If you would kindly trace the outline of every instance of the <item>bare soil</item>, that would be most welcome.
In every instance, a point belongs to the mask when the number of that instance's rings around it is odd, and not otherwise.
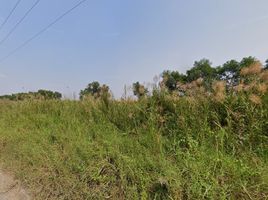
[[[9,174],[1,170],[0,171],[0,200],[31,200],[30,196],[22,186],[19,181],[15,180],[12,175]]]

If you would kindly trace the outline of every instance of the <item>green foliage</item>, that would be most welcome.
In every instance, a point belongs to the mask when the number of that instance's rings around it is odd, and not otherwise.
[[[247,67],[248,67],[257,61],[258,60],[254,57],[250,56],[249,57],[245,57],[241,60],[240,64],[240,68]]]
[[[133,87],[133,94],[139,98],[137,99],[139,99],[147,95],[148,91],[148,89],[143,85],[138,82],[134,83],[133,83],[132,89]]]
[[[102,85],[100,85],[100,83],[96,81],[89,83],[87,87],[83,90],[80,91],[80,100],[81,100],[89,96],[94,97],[96,99],[101,98],[105,100],[106,101],[110,98],[111,94],[110,95],[110,90],[108,86],[104,84]]]
[[[177,71],[165,71],[161,74],[162,78],[161,84],[167,88],[169,92],[173,92],[180,89],[179,85],[192,82],[202,78],[203,82],[203,86],[207,89],[211,90],[213,80],[223,80],[227,82],[228,87],[232,87],[238,84],[240,80],[240,69],[248,67],[259,61],[254,57],[250,56],[248,57],[244,57],[240,62],[233,60],[228,61],[221,66],[216,67],[212,67],[212,63],[207,59],[202,59],[199,61],[195,61],[194,65],[191,69],[186,72],[186,75],[182,74]],[[268,61],[267,59],[266,64],[264,69],[268,69]]]
[[[58,100],[62,98],[62,94],[58,92],[55,92],[47,90],[38,90],[37,92],[19,93],[10,95],[6,95],[0,96],[0,99],[3,99],[15,101],[25,100],[34,99],[40,99],[47,100],[58,99]]]
[[[25,94],[9,97],[15,100],[22,99],[26,101],[0,101],[0,159],[1,167],[14,173],[31,191],[34,199],[68,200],[101,199],[157,199],[161,200],[176,199],[257,199],[268,199],[268,142],[268,94],[267,90],[268,72],[261,69],[254,57],[248,57],[239,62],[232,60],[217,68],[212,68],[209,60],[200,60],[185,76],[177,72],[164,71],[162,83],[169,91],[155,88],[151,96],[144,97],[147,91],[139,82],[133,83],[133,92],[140,100],[115,100],[110,98],[109,87],[95,82],[90,83],[86,89],[81,91],[80,97],[84,101],[50,100],[46,101],[26,100]],[[54,94],[40,90],[41,99],[61,98],[59,94]],[[188,90],[184,95],[179,96],[173,93],[179,83]],[[212,90],[208,87],[203,87],[203,81],[194,81],[201,77],[205,84],[211,85]],[[228,91],[223,80],[230,83]]]
[[[61,93],[57,92],[55,92],[44,90],[38,90],[37,95],[39,95],[43,97],[45,97],[43,98],[47,100],[51,99],[49,100],[54,99],[61,99],[62,97]]]
[[[196,61],[193,68],[187,71],[187,78],[188,82],[190,82],[199,79],[197,78],[202,78],[208,81],[209,81],[215,78],[216,76],[216,69],[211,66],[213,64],[207,59],[203,59],[199,61]]]
[[[230,85],[236,85],[238,83],[239,79],[240,65],[240,63],[235,60],[230,60],[223,64],[223,66],[217,69],[218,77],[220,80],[224,80]]]
[[[94,81],[90,83],[89,83],[87,87],[83,90],[80,91],[80,99],[84,99],[83,98],[88,95],[95,96],[99,94],[101,90],[101,87],[99,82],[95,81]]]
[[[131,100],[121,101],[110,100],[108,107],[100,101],[90,99],[82,101],[24,101],[20,102],[0,101],[0,161],[5,167],[12,171],[33,191],[34,199],[114,199],[243,199],[267,199],[268,191],[267,162],[268,158],[267,132],[268,110],[267,100],[257,106],[248,99],[246,94],[234,95],[230,94],[224,102],[215,102],[213,98],[185,97],[176,98],[161,91],[155,91],[153,96],[136,101]]]
[[[187,79],[186,75],[182,74],[178,73],[180,72],[174,71],[164,71],[162,74],[163,82],[164,86],[171,92],[176,90],[177,88],[177,84],[180,83],[184,83],[188,80]]]

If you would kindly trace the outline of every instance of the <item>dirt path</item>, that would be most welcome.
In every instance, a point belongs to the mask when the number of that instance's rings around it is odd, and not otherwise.
[[[26,192],[21,186],[19,182],[14,180],[12,176],[0,170],[0,200],[30,200],[30,197]]]

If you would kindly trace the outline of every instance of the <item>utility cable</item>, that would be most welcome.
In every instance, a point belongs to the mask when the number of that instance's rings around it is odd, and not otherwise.
[[[12,15],[17,7],[21,1],[22,0],[18,0],[10,12],[6,18],[0,26],[0,32],[2,30],[5,25],[8,21],[9,19]]]
[[[1,59],[0,58],[0,63],[1,63],[8,58],[27,45],[32,41],[38,37],[46,31],[52,26],[55,24],[67,15],[74,10],[87,1],[88,0],[81,0],[71,8],[66,11],[61,15],[54,20],[42,29],[27,40],[23,43],[10,52],[9,54]]]
[[[15,25],[4,38],[0,41],[0,45],[2,45],[12,34],[25,19],[30,13],[37,5],[41,0],[37,0],[27,11],[24,15]]]

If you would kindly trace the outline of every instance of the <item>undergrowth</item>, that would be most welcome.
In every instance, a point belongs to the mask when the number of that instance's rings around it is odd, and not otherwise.
[[[240,83],[232,88],[226,86],[225,81],[215,81],[210,89],[205,89],[201,79],[179,86],[181,91],[186,90],[178,94],[168,92],[164,89],[156,88],[151,96],[141,95],[139,100],[113,100],[107,95],[102,98],[84,98],[80,101],[30,99],[23,101],[0,100],[0,166],[14,173],[32,193],[33,199],[40,200],[48,199],[55,200],[116,199],[152,199],[156,200],[175,199],[189,200],[196,199],[268,199],[268,97],[267,90],[268,72],[263,70],[257,64],[242,70]]]
[[[262,104],[254,104],[244,95],[228,95],[223,102],[215,102],[212,98],[174,97],[158,91],[152,97],[144,98],[138,101],[131,100],[111,101],[105,103],[90,99],[82,101],[37,101],[31,100],[19,102],[0,101],[0,161],[3,167],[15,173],[18,178],[23,181],[32,193],[35,199],[77,200],[82,199],[200,199],[268,199],[268,170],[267,166],[268,156],[267,140],[268,126],[268,104],[264,96]]]

